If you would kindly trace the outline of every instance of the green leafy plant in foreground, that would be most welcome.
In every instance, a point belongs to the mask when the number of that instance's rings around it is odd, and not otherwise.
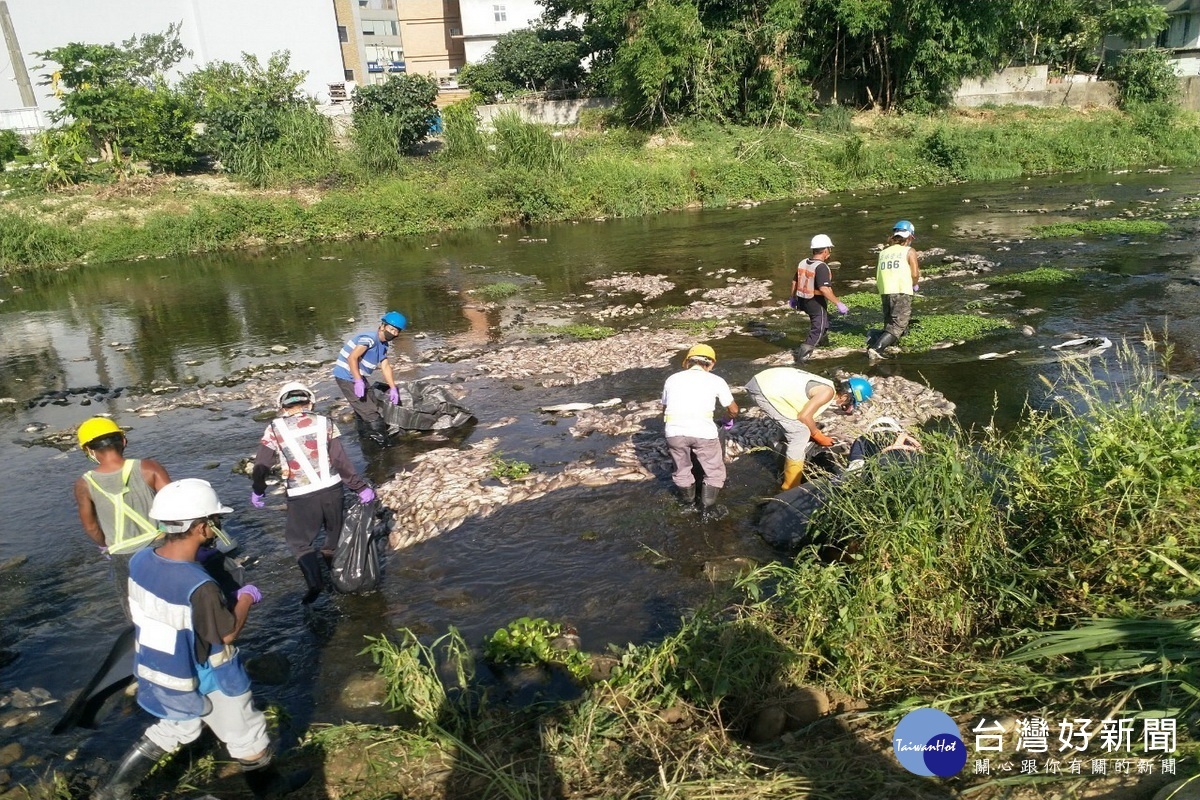
[[[540,618],[521,617],[485,639],[484,655],[489,661],[527,666],[550,665],[561,665],[578,678],[586,677],[590,671],[590,662],[587,656],[576,649],[555,647],[552,642],[570,632],[563,625]]]
[[[1165,222],[1150,220],[1110,219],[1102,220],[1057,223],[1048,225],[1032,226],[1031,232],[1045,238],[1059,238],[1079,236],[1088,234],[1097,235],[1117,234],[1132,235],[1154,235],[1166,232],[1169,227]]]
[[[526,477],[533,471],[533,467],[527,462],[516,460],[508,460],[497,454],[491,457],[491,465],[490,476],[496,478],[504,478],[518,480]]]

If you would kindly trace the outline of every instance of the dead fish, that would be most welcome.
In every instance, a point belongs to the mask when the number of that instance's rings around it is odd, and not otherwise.
[[[1011,350],[1005,353],[991,352],[982,354],[977,358],[980,360],[993,360],[1007,357],[1018,353],[1018,350]]]
[[[1110,339],[1102,337],[1083,337],[1072,339],[1057,345],[1051,346],[1052,350],[1059,351],[1078,348],[1082,350],[1078,355],[1094,355],[1104,351],[1112,347],[1112,343]],[[1084,350],[1081,348],[1089,348]]]
[[[539,411],[547,413],[562,413],[575,412],[598,408],[606,408],[618,405],[622,402],[619,398],[613,398],[599,403],[569,403],[547,406],[539,408]]]

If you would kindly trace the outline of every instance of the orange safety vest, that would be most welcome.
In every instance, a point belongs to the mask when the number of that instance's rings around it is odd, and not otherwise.
[[[798,264],[796,271],[796,296],[805,299],[811,299],[816,295],[815,280],[815,267],[826,262],[807,258]]]

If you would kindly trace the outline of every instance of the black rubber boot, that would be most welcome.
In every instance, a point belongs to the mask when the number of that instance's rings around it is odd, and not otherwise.
[[[888,357],[884,353],[885,348],[896,343],[898,338],[885,330],[879,333],[868,346],[868,354],[871,359],[885,359]]]
[[[321,570],[321,555],[316,552],[308,552],[298,558],[297,562],[308,588],[307,592],[302,599],[302,604],[307,605],[315,601],[323,590],[323,582]]]
[[[388,442],[387,433],[387,424],[380,416],[368,424],[368,438],[377,445],[381,447],[386,446]]]
[[[715,487],[705,484],[702,486],[701,501],[702,507],[706,510],[711,509],[715,504],[721,487]]]
[[[145,778],[158,761],[167,753],[144,735],[122,758],[116,769],[105,785],[93,795],[93,800],[130,800],[134,790]]]
[[[689,507],[694,506],[697,494],[696,484],[694,483],[688,486],[677,487],[677,498],[681,506]]]
[[[274,764],[268,762],[266,766],[250,769],[243,765],[243,777],[255,798],[279,798],[298,790],[308,783],[312,776],[312,771],[308,769],[302,769],[287,774],[281,773]]]
[[[814,352],[815,348],[813,345],[805,344],[800,344],[793,352],[794,362],[798,364],[804,361]]]

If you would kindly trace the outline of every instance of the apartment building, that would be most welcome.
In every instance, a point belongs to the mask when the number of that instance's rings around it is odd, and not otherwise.
[[[488,55],[502,34],[534,26],[541,17],[544,10],[535,0],[458,0],[462,25],[461,39],[466,63],[476,63]]]
[[[428,74],[436,77],[444,89],[456,86],[455,77],[459,68],[466,64],[462,40],[463,26],[460,13],[460,0],[401,0],[399,12],[401,37],[405,44],[407,71],[414,73]]]

